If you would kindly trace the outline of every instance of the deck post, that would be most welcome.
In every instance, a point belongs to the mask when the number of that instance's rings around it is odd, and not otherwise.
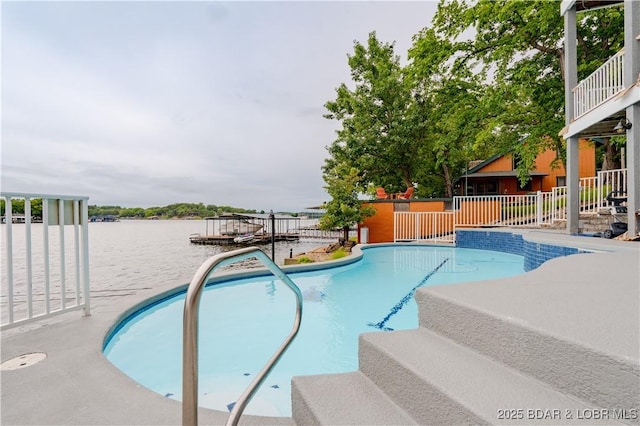
[[[565,113],[565,125],[569,127],[575,115],[572,90],[577,84],[577,31],[576,8],[575,3],[564,13],[564,28],[565,34],[564,47]],[[579,170],[578,166],[579,158],[578,154],[579,150],[579,138],[575,136],[567,138],[567,155],[566,182],[568,191],[567,198],[567,222],[566,229],[569,234],[578,233],[579,223]]]
[[[636,103],[626,108],[626,117],[631,124],[631,128],[626,130],[627,166],[627,185],[626,189],[627,197],[627,210],[628,236],[636,236],[640,231],[640,170],[640,114],[640,104]],[[625,48],[625,58],[623,74],[625,88],[630,88],[637,83],[637,77],[640,73],[640,44],[636,37],[640,32],[640,2],[628,0],[624,2]]]
[[[542,191],[537,191],[536,202],[536,225],[540,227],[543,222],[543,203],[544,197],[543,199]]]
[[[270,209],[269,217],[271,224],[271,259],[275,264],[275,216],[272,209],[271,211]]]

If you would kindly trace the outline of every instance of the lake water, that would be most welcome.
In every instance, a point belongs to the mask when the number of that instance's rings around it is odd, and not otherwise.
[[[189,241],[189,235],[196,233],[205,233],[205,220],[131,220],[116,222],[89,223],[89,235],[91,302],[92,308],[109,303],[112,299],[154,288],[165,289],[190,282],[198,267],[209,257],[219,253],[237,248],[236,246],[195,245]],[[26,280],[24,224],[13,224],[14,282],[15,303],[24,305]],[[43,235],[42,224],[32,224],[33,276],[36,309],[42,298],[44,274],[42,247]],[[276,264],[282,265],[292,249],[293,255],[335,242],[327,238],[294,242],[276,242]],[[57,226],[51,226],[49,234],[51,250],[52,294],[58,291],[53,283],[58,273],[59,263],[56,259],[59,251]],[[0,296],[0,309],[3,323],[7,322],[7,288],[6,265],[2,264],[2,288]],[[75,287],[72,250],[66,249],[67,291]],[[3,263],[5,258],[6,249],[5,224],[0,227],[2,242],[1,246]],[[65,226],[65,240],[69,248],[73,240],[73,226]],[[271,245],[261,245],[262,249],[270,255]]]

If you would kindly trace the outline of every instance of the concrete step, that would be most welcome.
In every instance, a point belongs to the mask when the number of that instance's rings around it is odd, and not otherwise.
[[[639,322],[639,295],[637,272],[637,253],[625,252],[575,255],[551,260],[537,269],[519,277],[517,282],[511,280],[495,280],[458,285],[423,288],[418,290],[415,297],[419,307],[419,325],[547,384],[552,387],[595,406],[618,411],[635,409],[635,419],[626,419],[635,424],[639,424],[638,401],[640,401]],[[607,258],[608,269],[594,267],[593,257]],[[556,274],[557,269],[546,267],[559,262],[567,274]],[[625,330],[623,339],[612,337],[620,335],[621,330]]]
[[[421,288],[416,292],[420,327],[414,330],[362,334],[359,347],[360,372],[341,375],[301,377],[293,379],[293,421],[299,424],[640,424],[640,348],[640,287],[638,283],[638,250],[611,253],[582,254],[550,260],[532,272],[514,278]]]
[[[588,215],[590,216],[581,217],[579,222],[580,230],[585,233],[596,232],[601,232],[605,230],[610,229],[611,223],[617,219],[611,216]]]
[[[420,424],[577,424],[616,424],[608,414],[605,419],[598,410],[575,398],[569,397],[534,379],[424,328],[414,330],[380,333],[361,334],[359,352],[360,370],[392,400]],[[344,389],[345,395],[350,392]]]
[[[301,376],[292,378],[292,418],[296,425],[402,425],[417,424],[369,380],[359,372],[350,373],[313,376]]]

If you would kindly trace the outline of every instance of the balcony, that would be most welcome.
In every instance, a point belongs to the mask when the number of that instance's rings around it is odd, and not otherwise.
[[[580,82],[573,90],[574,116],[574,120],[579,118],[598,107],[622,92],[625,88],[623,80],[624,58],[624,49],[622,49],[601,66],[593,73],[588,77]]]

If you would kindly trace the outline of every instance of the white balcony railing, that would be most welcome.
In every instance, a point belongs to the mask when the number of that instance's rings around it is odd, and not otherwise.
[[[71,310],[82,309],[85,316],[90,314],[89,291],[88,214],[88,197],[15,193],[0,193],[2,208],[2,237],[1,251],[3,264],[0,297],[0,328],[4,329],[31,321],[48,317]]]
[[[602,104],[624,90],[623,74],[624,64],[624,50],[621,50],[612,57],[588,77],[580,82],[573,90],[574,112],[574,119],[578,118]]]

